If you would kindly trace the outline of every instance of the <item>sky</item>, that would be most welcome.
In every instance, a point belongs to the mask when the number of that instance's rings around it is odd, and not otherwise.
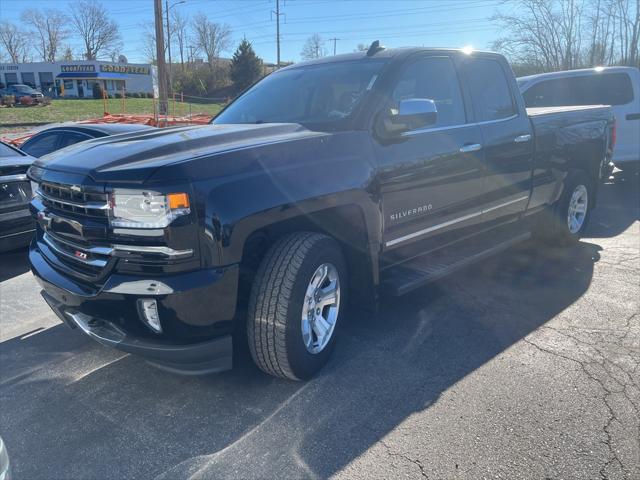
[[[390,47],[409,46],[454,47],[470,46],[485,50],[501,34],[490,16],[496,13],[503,2],[495,0],[280,0],[281,18],[281,61],[298,61],[306,38],[317,32],[326,42],[327,54],[333,54],[333,38],[336,38],[336,54],[353,52],[359,43],[369,44],[378,38],[383,45]],[[256,52],[265,62],[276,62],[275,17],[271,12],[276,8],[275,0],[185,0],[185,3],[172,6],[188,17],[203,11],[212,21],[228,24],[232,32],[232,48],[222,56],[230,56],[243,36],[251,41]],[[141,26],[153,21],[153,0],[104,0],[103,4],[111,16],[119,24],[124,46],[122,52],[130,62],[145,63],[147,59],[143,51],[144,40]],[[72,0],[0,0],[0,19],[19,23],[20,14],[26,8],[54,8],[68,12]],[[77,39],[67,41],[76,53],[81,53],[81,45]],[[170,6],[179,0],[169,0]]]

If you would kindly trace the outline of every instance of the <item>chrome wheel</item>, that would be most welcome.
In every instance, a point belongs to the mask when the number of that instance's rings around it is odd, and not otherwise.
[[[314,355],[321,352],[329,342],[333,334],[338,316],[340,304],[340,281],[338,271],[332,263],[324,263],[318,267],[312,276],[305,293],[301,322],[303,341],[307,350]]]
[[[567,223],[569,230],[572,234],[577,234],[583,226],[587,214],[588,204],[588,192],[586,186],[581,184],[576,186],[569,203],[567,218]]]

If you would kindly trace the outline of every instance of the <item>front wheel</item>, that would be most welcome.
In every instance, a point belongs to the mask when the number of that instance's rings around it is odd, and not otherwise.
[[[260,369],[274,376],[296,380],[309,378],[324,366],[328,360],[334,345],[341,314],[346,307],[347,275],[345,260],[338,244],[328,236],[311,232],[299,232],[283,237],[268,251],[259,268],[255,278],[248,307],[247,332],[249,347],[254,361]]]

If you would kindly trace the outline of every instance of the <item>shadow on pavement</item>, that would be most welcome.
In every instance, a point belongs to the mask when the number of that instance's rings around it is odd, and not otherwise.
[[[20,249],[4,253],[0,253],[0,282],[7,280],[27,272],[30,268],[28,262],[28,249]]]
[[[640,176],[636,174],[626,174],[621,171],[616,171],[610,181],[600,186],[597,208],[595,209],[586,235],[593,238],[607,238],[616,236],[623,232],[634,222],[640,220]]]
[[[139,359],[101,347],[63,325],[2,343],[0,354],[0,426],[14,463],[16,478],[258,478],[327,477],[345,467],[415,412],[428,409],[443,392],[573,304],[589,287],[600,247],[583,241],[570,249],[542,251],[525,245],[402,298],[385,300],[377,317],[355,312],[342,330],[333,359],[317,378],[306,383],[295,383],[271,378],[258,372],[244,353],[233,371],[205,378],[177,377],[155,369]]]

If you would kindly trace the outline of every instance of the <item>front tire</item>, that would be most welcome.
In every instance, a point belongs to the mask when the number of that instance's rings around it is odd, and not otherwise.
[[[345,260],[337,242],[328,236],[311,232],[299,232],[283,237],[268,251],[257,272],[252,289],[248,308],[247,325],[247,337],[252,358],[259,368],[270,375],[295,380],[302,380],[311,377],[327,363],[333,349],[341,314],[346,308],[347,272]]]

